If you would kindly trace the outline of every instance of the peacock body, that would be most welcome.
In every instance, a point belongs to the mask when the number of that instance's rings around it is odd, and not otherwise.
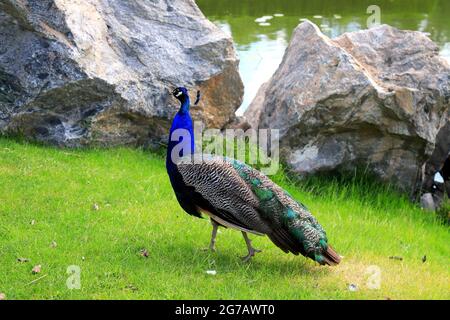
[[[182,156],[181,160],[175,163],[171,158],[171,153],[174,143],[170,137],[166,167],[177,199],[183,209],[189,214],[200,218],[204,214],[210,217],[213,226],[213,230],[210,248],[214,250],[217,227],[222,226],[239,230],[243,233],[249,252],[245,259],[250,259],[258,250],[253,248],[247,234],[267,235],[271,241],[286,253],[290,252],[296,255],[301,254],[314,260],[321,264],[333,265],[340,262],[340,257],[328,244],[326,233],[316,219],[305,206],[298,202],[284,190],[263,174],[242,162],[230,158],[207,155],[203,155],[203,161],[190,161],[194,152],[192,122],[189,115],[189,97],[185,88],[176,88],[173,93],[180,101],[182,105],[172,125],[171,134],[177,129],[181,128],[187,130],[191,133],[191,141],[179,141],[175,143],[190,144],[190,153]]]

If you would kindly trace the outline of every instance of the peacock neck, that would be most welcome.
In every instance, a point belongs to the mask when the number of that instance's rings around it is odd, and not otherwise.
[[[181,106],[174,119],[170,130],[169,137],[166,161],[166,165],[169,172],[175,169],[176,166],[172,158],[172,153],[175,147],[180,150],[179,155],[181,157],[186,156],[190,154],[194,154],[195,150],[195,140],[192,119],[190,115],[190,102],[188,97],[183,101],[181,102]]]
[[[190,98],[187,96],[186,95],[181,103],[180,110],[179,108],[178,114],[188,114],[189,116],[190,106]]]

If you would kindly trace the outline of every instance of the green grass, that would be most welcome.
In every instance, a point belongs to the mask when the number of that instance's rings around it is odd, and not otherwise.
[[[161,157],[147,152],[122,148],[107,150],[71,150],[39,146],[0,138],[0,291],[9,299],[387,299],[450,299],[449,232],[433,215],[422,211],[392,191],[357,179],[346,181],[329,178],[293,183],[281,173],[275,179],[295,197],[305,203],[324,226],[335,249],[345,257],[338,267],[322,267],[300,256],[286,255],[265,238],[253,236],[255,247],[264,250],[246,265],[238,258],[246,253],[244,242],[239,232],[224,229],[218,234],[217,253],[202,252],[209,242],[210,222],[188,216],[180,208],[172,192]],[[81,290],[69,290],[66,285],[66,270],[71,264],[81,267]],[[379,266],[381,273],[381,288],[368,289],[371,265]],[[42,265],[40,274],[31,274],[34,265]],[[139,254],[142,248],[149,250],[148,259]],[[349,284],[356,284],[359,289],[355,292],[348,290]],[[206,274],[206,270],[217,270],[216,276]],[[22,257],[31,261],[22,263],[16,260]],[[403,260],[393,260],[389,256],[401,256]],[[98,203],[99,210],[92,209]],[[56,247],[51,246],[52,241],[57,243]],[[424,254],[428,260],[422,262]]]

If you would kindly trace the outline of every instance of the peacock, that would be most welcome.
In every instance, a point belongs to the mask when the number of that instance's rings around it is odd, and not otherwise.
[[[253,247],[247,233],[263,236],[267,235],[273,243],[286,253],[301,254],[312,259],[322,265],[335,265],[339,263],[341,258],[328,243],[325,231],[315,218],[304,205],[298,202],[288,193],[263,174],[242,162],[231,158],[208,155],[203,155],[203,161],[182,161],[193,156],[195,151],[193,124],[190,114],[190,100],[188,90],[184,87],[178,87],[171,92],[181,105],[174,119],[170,130],[166,162],[167,172],[176,197],[181,207],[190,215],[201,218],[203,214],[209,216],[212,226],[211,240],[208,249],[215,251],[216,237],[219,226],[226,227],[241,231],[249,253],[241,259],[248,261],[257,253],[262,251]],[[179,129],[187,133],[180,136]],[[198,91],[196,105],[200,97]],[[174,149],[176,155],[178,159],[174,159]]]

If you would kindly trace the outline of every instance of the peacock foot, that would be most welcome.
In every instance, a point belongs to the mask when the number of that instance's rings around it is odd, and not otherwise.
[[[255,249],[256,248],[252,247],[251,240],[248,238],[247,233],[242,231],[242,234],[244,238],[245,242],[247,246],[248,251],[248,255],[244,257],[240,258],[245,262],[246,262],[250,261],[252,257],[254,257],[256,253],[262,252],[261,250]]]
[[[206,252],[210,251],[211,252],[216,252],[216,250],[215,246],[210,246],[206,248],[202,248],[202,251]]]
[[[216,245],[216,238],[219,225],[213,220],[211,219],[212,226],[213,226],[210,243],[209,247],[207,248],[201,249],[206,252],[207,251],[216,252],[215,243]]]
[[[252,248],[250,249],[249,250],[248,255],[244,257],[241,257],[242,261],[244,262],[248,262],[250,261],[252,257],[254,257],[256,253],[259,253],[263,251],[258,249]]]

